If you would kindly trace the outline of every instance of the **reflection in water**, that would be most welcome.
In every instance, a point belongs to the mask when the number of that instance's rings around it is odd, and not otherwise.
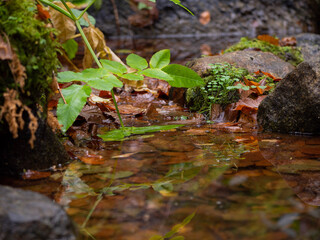
[[[270,136],[265,135],[263,139],[259,141],[259,146],[262,154],[268,161],[274,165],[276,170],[283,178],[299,197],[303,201],[311,205],[320,206],[320,137],[312,137],[292,136],[282,136],[277,139],[272,138],[272,135]]]
[[[45,180],[21,182],[15,181],[16,186],[37,191],[46,194],[65,206],[69,214],[75,222],[84,227],[85,232],[99,239],[119,239],[140,240],[158,236],[164,236],[173,229],[176,224],[181,228],[170,237],[182,236],[186,239],[306,239],[320,239],[320,208],[311,205],[318,205],[318,182],[319,138],[301,138],[266,135],[258,135],[254,133],[233,133],[226,129],[217,128],[216,125],[207,125],[200,128],[185,127],[179,130],[156,133],[147,137],[140,137],[120,143],[101,143],[101,147],[97,150],[86,148],[69,149],[82,161],[74,161],[65,172],[57,172]],[[178,225],[194,213],[196,215],[183,227]],[[235,132],[240,129],[232,128]]]

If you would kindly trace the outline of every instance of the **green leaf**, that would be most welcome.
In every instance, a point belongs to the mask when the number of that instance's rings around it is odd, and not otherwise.
[[[62,131],[65,132],[73,123],[74,122],[81,111],[91,93],[91,88],[86,85],[82,85],[84,86],[74,84],[67,88],[63,89],[62,88],[62,93],[67,103],[67,104],[64,103],[62,97],[59,101],[57,108],[57,115],[59,123],[62,125]]]
[[[78,73],[70,71],[66,71],[62,72],[59,72],[57,76],[57,79],[59,83],[71,82],[74,81],[81,81],[82,77],[81,73]]]
[[[165,130],[170,130],[176,128],[184,126],[182,125],[165,125],[163,126],[157,126],[137,127],[126,127],[123,129],[118,129],[107,132],[103,134],[97,135],[100,137],[105,141],[120,141],[124,140],[124,138],[134,134],[142,134],[147,133],[160,131]]]
[[[130,54],[126,59],[127,64],[132,68],[139,70],[142,70],[148,67],[148,65],[147,61],[143,58],[135,54]]]
[[[172,192],[173,190],[173,185],[169,179],[169,181],[167,180],[168,181],[154,183],[152,186],[153,189],[158,192],[163,191]]]
[[[143,79],[145,78],[141,75],[134,73],[127,73],[129,74],[125,74],[120,77],[130,80],[137,81],[145,80]]]
[[[174,87],[181,87],[188,88],[205,85],[204,81],[197,73],[190,69],[184,66],[176,64],[172,64],[163,68],[162,71],[166,72],[169,75],[173,78],[173,81],[168,81],[169,84]]]
[[[150,67],[153,68],[157,68],[161,69],[166,66],[170,63],[170,51],[169,49],[166,49],[159,51],[152,56],[150,60]]]
[[[99,174],[99,177],[105,178],[114,179],[126,178],[131,176],[135,173],[128,171],[120,171],[113,174],[114,173],[109,173]]]
[[[89,23],[82,17],[79,21],[80,25],[85,27],[89,27]],[[82,11],[75,9],[71,9],[71,10],[76,17],[77,18],[79,17],[82,12]],[[94,25],[95,25],[96,21],[94,17],[87,13],[88,14],[88,18],[91,24]]]
[[[90,86],[96,89],[108,91],[110,91],[115,87],[122,87],[123,85],[123,84],[118,78],[111,74],[104,76],[101,78],[99,78],[85,81],[90,85]]]
[[[169,75],[165,72],[160,69],[156,69],[154,68],[152,69],[148,69],[144,70],[141,72],[140,73],[148,77],[160,79],[168,81],[173,81],[174,79]]]
[[[155,235],[150,238],[148,239],[151,240],[164,240],[164,238],[160,235]]]
[[[63,48],[67,54],[69,59],[72,60],[75,56],[78,50],[78,44],[74,39],[70,39],[68,40],[64,43],[62,45]]]
[[[101,63],[104,69],[105,69],[112,73],[119,75],[121,75],[127,72],[127,70],[125,66],[118,62],[108,60],[104,59],[100,61],[102,62]]]

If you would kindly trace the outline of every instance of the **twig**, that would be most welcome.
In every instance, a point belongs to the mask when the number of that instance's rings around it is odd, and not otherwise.
[[[115,19],[117,31],[117,34],[120,35],[120,28],[119,15],[118,10],[116,4],[114,0],[110,0],[113,6],[113,8]]]
[[[57,88],[64,102],[64,104],[68,104],[67,103],[63,95],[59,86],[58,82],[56,82],[57,84]]]

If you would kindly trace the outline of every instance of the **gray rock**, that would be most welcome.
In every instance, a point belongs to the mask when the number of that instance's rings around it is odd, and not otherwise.
[[[271,74],[276,77],[283,78],[295,68],[292,65],[284,61],[271,53],[266,52],[250,51],[236,51],[238,52],[233,52],[215,56],[201,58],[191,61],[186,65],[191,68],[195,71],[202,76],[208,75],[209,64],[220,63],[226,62],[232,64],[234,64],[238,67],[244,68],[251,72],[255,72],[260,70]]]
[[[315,0],[298,1],[292,0],[231,0],[227,1],[223,0],[203,0],[199,1],[189,0],[184,0],[183,4],[193,12],[196,16],[191,16],[188,12],[174,4],[168,0],[157,0],[156,5],[159,12],[159,17],[152,26],[141,28],[131,26],[127,17],[136,13],[130,6],[127,0],[117,0],[116,3],[119,13],[120,35],[147,37],[148,38],[160,35],[169,35],[174,36],[178,34],[201,36],[202,35],[211,35],[225,33],[231,33],[255,37],[259,34],[281,35],[282,36],[296,34],[303,32],[316,32],[318,27],[319,5]],[[109,36],[117,36],[117,29],[112,4],[108,1],[103,1],[102,7],[97,10],[91,7],[90,12],[97,20],[97,25],[103,32]],[[211,15],[211,20],[207,25],[202,25],[199,21],[200,14],[205,11],[209,11]]]
[[[0,240],[73,240],[77,239],[77,232],[72,222],[69,218],[64,210],[59,206],[46,197],[34,192],[22,190],[4,186],[0,186]]]
[[[316,72],[306,61],[297,66],[297,68],[280,81],[280,82],[272,93],[262,101],[258,109],[258,114],[257,119],[260,126],[262,126],[265,131],[289,133],[311,133],[316,134],[320,133],[320,76],[316,74]]]
[[[307,33],[302,33],[304,34],[300,34],[296,37],[297,41],[297,46],[301,48],[301,51],[303,55],[304,60],[309,63],[312,67],[317,73],[319,76],[320,74],[320,36],[319,34]]]

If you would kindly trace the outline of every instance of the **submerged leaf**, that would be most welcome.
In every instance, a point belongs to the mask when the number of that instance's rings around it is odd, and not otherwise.
[[[120,141],[124,140],[125,137],[136,134],[141,134],[154,132],[166,130],[170,130],[176,128],[184,126],[182,125],[166,125],[162,126],[157,126],[137,127],[126,127],[123,129],[118,129],[107,132],[104,134],[97,135],[100,137],[105,141]]]

